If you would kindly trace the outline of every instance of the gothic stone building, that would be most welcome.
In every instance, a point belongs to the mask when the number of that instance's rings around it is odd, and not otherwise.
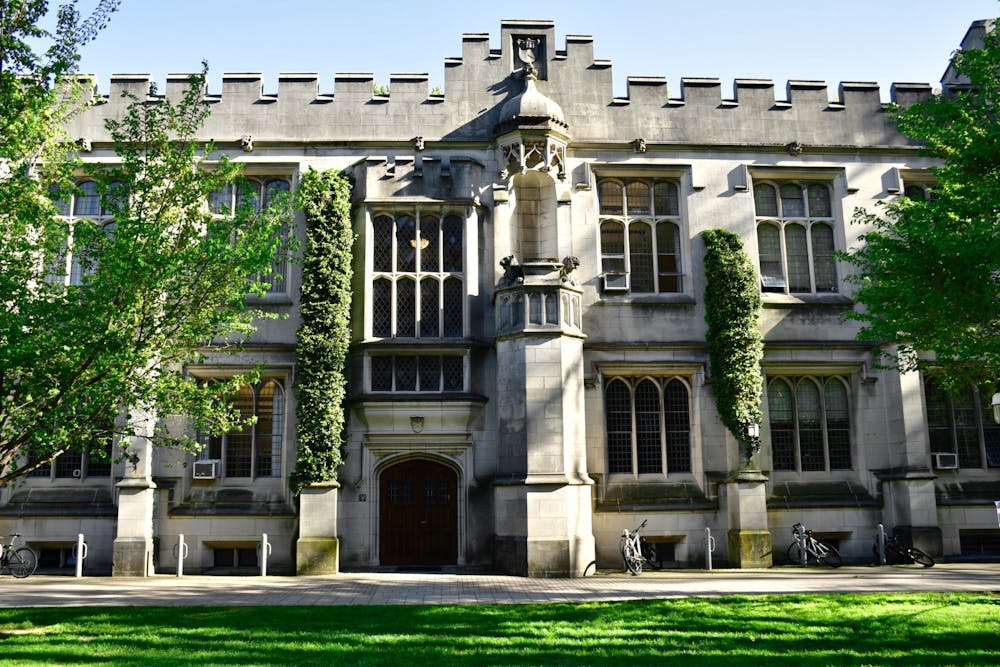
[[[854,246],[866,229],[850,224],[853,210],[900,196],[927,196],[933,163],[893,127],[875,83],[792,81],[780,92],[770,80],[736,79],[732,96],[717,78],[684,78],[673,92],[662,77],[629,77],[626,97],[613,97],[611,63],[595,58],[591,37],[571,35],[557,45],[552,21],[503,21],[497,49],[486,34],[463,34],[461,57],[445,60],[444,95],[429,92],[426,74],[393,74],[387,95],[374,94],[371,74],[337,74],[325,93],[316,74],[282,74],[276,94],[264,92],[260,74],[226,74],[202,135],[243,166],[261,196],[292,188],[307,168],[347,170],[354,178],[355,273],[348,440],[339,480],[291,495],[287,480],[296,458],[295,376],[301,264],[286,266],[262,304],[287,318],[266,321],[240,355],[217,355],[189,372],[206,380],[260,365],[264,378],[236,398],[243,413],[259,417],[254,428],[210,440],[200,458],[139,446],[139,463],[104,464],[68,454],[0,494],[0,532],[22,532],[48,569],[70,566],[78,534],[88,543],[87,572],[175,572],[183,534],[186,572],[258,571],[263,541],[271,573],[332,572],[338,567],[457,566],[536,576],[575,576],[621,565],[618,535],[642,522],[662,561],[675,566],[702,566],[711,531],[715,563],[743,567],[781,563],[796,521],[837,543],[847,560],[870,562],[875,526],[900,527],[923,549],[946,558],[1000,552],[994,499],[1000,498],[1000,435],[975,387],[958,397],[946,396],[929,378],[877,368],[870,346],[856,342],[857,324],[841,318],[853,305],[847,267],[834,254]],[[764,389],[759,471],[744,471],[739,446],[717,417],[707,356],[703,230],[722,227],[739,235],[758,270],[763,301]],[[88,161],[115,161],[103,118],[122,114],[121,91],[149,95],[149,76],[117,75],[107,96],[74,121],[71,131],[89,144]],[[66,215],[100,218],[101,206],[85,185]],[[892,98],[905,105],[931,94],[927,84],[893,84]],[[177,96],[187,76],[168,77],[165,96]],[[987,25],[978,21],[965,38],[972,45]]]

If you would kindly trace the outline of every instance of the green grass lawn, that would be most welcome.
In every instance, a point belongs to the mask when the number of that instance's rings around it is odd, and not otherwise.
[[[272,664],[377,665],[412,667],[418,665],[609,664],[802,665],[958,664],[973,665],[1000,664],[1000,594],[993,593],[743,596],[600,603],[468,606],[277,607],[156,607],[0,609],[0,664],[23,665],[43,664],[240,665]]]

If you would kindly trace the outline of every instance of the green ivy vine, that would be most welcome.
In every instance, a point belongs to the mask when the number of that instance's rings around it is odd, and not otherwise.
[[[760,401],[762,388],[761,360],[763,355],[762,335],[759,327],[761,300],[756,273],[738,235],[722,229],[704,231],[706,284],[705,295],[706,318],[712,386],[718,414],[724,426],[742,443],[746,444],[745,457],[747,465],[760,446],[759,437],[748,436],[748,425],[761,423]]]
[[[353,231],[351,225],[351,195],[353,183],[350,177],[337,170],[317,171],[311,168],[302,177],[297,193],[297,202],[305,216],[306,238],[301,296],[301,324],[297,334],[296,408],[298,449],[296,465],[291,478],[292,487],[296,492],[306,485],[336,479],[337,471],[343,460],[342,450],[346,429],[347,357],[351,334],[350,327]]]

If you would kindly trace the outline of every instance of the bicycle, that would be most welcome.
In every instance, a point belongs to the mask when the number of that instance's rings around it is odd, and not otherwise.
[[[6,570],[16,578],[24,578],[30,576],[35,570],[37,566],[37,558],[34,552],[28,547],[15,548],[15,542],[22,534],[13,533],[9,544],[2,545],[2,553],[0,553],[0,571]]]
[[[934,566],[935,562],[931,556],[917,547],[904,545],[894,529],[893,534],[885,539],[885,560],[887,564],[909,564],[916,563],[926,568]],[[881,563],[878,540],[878,535],[876,534],[873,549],[877,563]]]
[[[640,531],[647,525],[647,519],[643,521],[634,531],[624,529],[620,541],[620,549],[626,569],[634,575],[641,574],[644,563],[655,569],[660,569],[655,549],[652,545],[641,536]]]
[[[794,539],[787,549],[787,556],[792,563],[808,565],[811,561],[817,564],[838,567],[842,565],[843,561],[839,551],[832,545],[816,539],[813,535],[813,531],[804,527],[801,523],[795,523],[792,530]],[[803,549],[807,558],[803,561]]]

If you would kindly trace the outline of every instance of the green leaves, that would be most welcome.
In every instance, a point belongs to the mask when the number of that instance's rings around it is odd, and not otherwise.
[[[350,332],[352,264],[354,239],[350,217],[352,181],[339,171],[319,172],[311,169],[303,175],[297,191],[297,204],[304,212],[307,225],[301,303],[302,324],[298,332],[297,357],[297,458],[291,484],[296,491],[306,485],[334,479],[343,459],[341,451],[346,425],[345,405],[347,380],[346,369]]]
[[[269,274],[274,256],[295,252],[290,200],[279,197],[260,213],[247,206],[227,216],[213,216],[206,206],[209,193],[240,180],[239,169],[194,138],[209,112],[203,99],[204,73],[192,77],[191,85],[179,101],[134,99],[123,119],[107,122],[120,161],[116,167],[98,166],[85,169],[108,217],[58,218],[48,185],[61,184],[63,194],[74,191],[64,178],[76,165],[68,156],[50,153],[39,178],[22,171],[0,181],[0,202],[0,282],[8,307],[0,315],[0,484],[29,471],[27,453],[42,462],[63,451],[100,452],[111,422],[123,446],[133,437],[147,437],[161,445],[195,447],[192,434],[165,433],[160,416],[184,414],[203,430],[217,432],[233,428],[239,420],[227,398],[247,377],[216,385],[202,385],[184,371],[187,365],[201,361],[200,350],[207,345],[233,348],[253,332],[257,319],[275,316],[247,305],[252,277]],[[79,271],[68,277],[71,256]]]
[[[855,266],[859,272],[846,278],[856,286],[854,298],[863,308],[848,316],[864,324],[859,338],[881,344],[884,365],[904,371],[933,369],[945,385],[955,387],[1000,376],[1000,113],[1000,34],[995,30],[984,37],[984,48],[957,52],[953,63],[970,83],[934,96],[930,101],[894,111],[900,131],[924,144],[923,153],[945,161],[934,170],[937,181],[932,200],[901,199],[880,206],[880,212],[856,210],[853,221],[873,229],[862,236],[863,246],[839,257]]]
[[[760,363],[763,353],[762,337],[759,327],[761,300],[756,274],[738,235],[722,229],[711,229],[702,234],[706,247],[705,263],[706,281],[705,299],[707,331],[713,393],[720,420],[739,441],[747,444],[747,463],[759,446],[758,440],[747,435],[748,424],[761,422],[760,399],[762,387]]]

